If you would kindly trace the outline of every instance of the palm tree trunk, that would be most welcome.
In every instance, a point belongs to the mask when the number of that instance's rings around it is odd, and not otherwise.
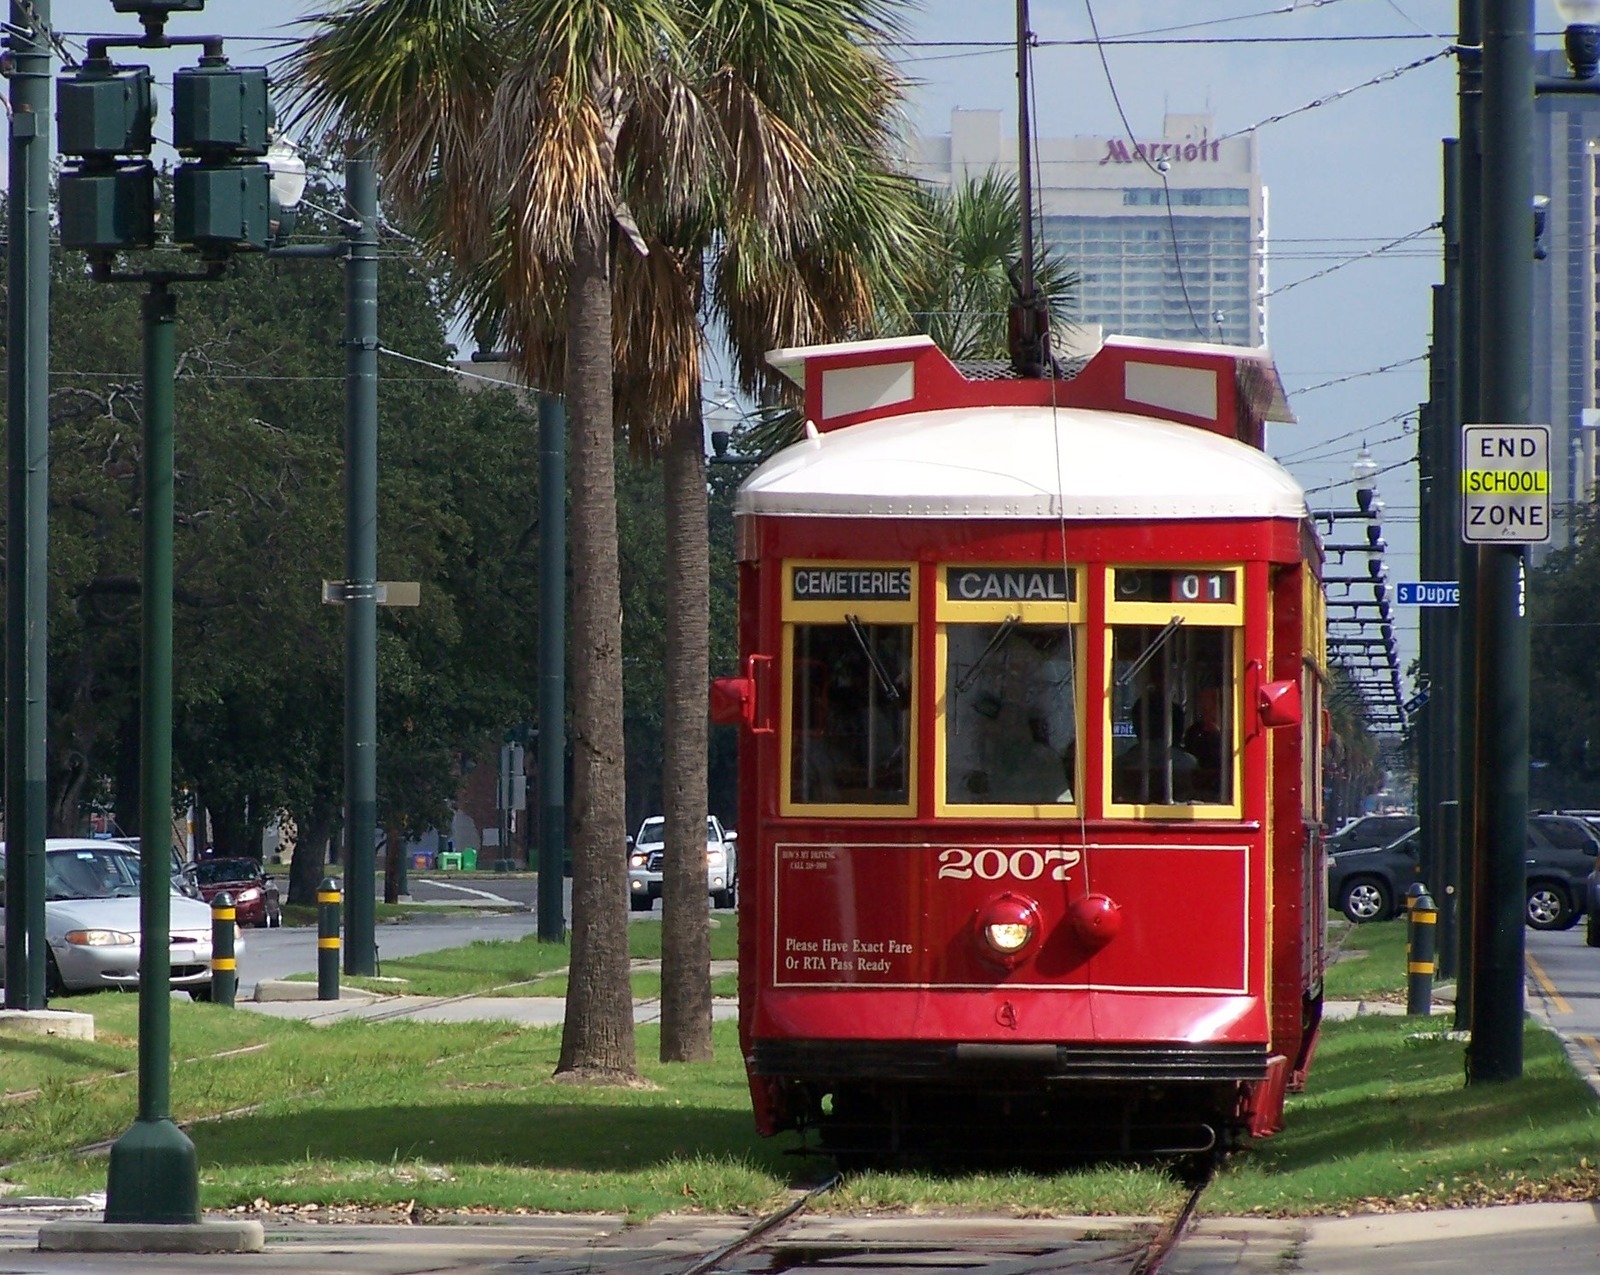
[[[612,322],[607,236],[578,232],[568,295],[566,389],[569,426],[569,465],[572,491],[569,526],[572,577],[573,792],[572,797],[573,879],[572,956],[558,1073],[632,1076],[636,1062],[627,932],[621,612],[613,431]]]
[[[712,1018],[706,849],[709,648],[709,536],[702,417],[697,404],[671,429],[663,467],[664,504],[666,520],[666,629],[663,780],[666,828],[663,891],[661,1061],[710,1061]]]

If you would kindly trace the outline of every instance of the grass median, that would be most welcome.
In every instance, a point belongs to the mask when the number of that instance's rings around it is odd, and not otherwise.
[[[604,1089],[555,1081],[560,1031],[491,1023],[341,1022],[323,1027],[177,1000],[173,1005],[172,1111],[195,1141],[206,1208],[324,1207],[422,1212],[620,1212],[641,1219],[663,1211],[761,1212],[822,1175],[827,1162],[790,1156],[795,1139],[755,1136],[734,1026],[716,1026],[714,1063],[659,1065],[656,1029],[637,1032],[642,1086]],[[1557,1038],[1530,1022],[1525,1035],[1525,1074],[1517,1082],[1469,1087],[1462,1084],[1462,1044],[1442,1034],[1447,1021],[1374,1016],[1326,1026],[1307,1092],[1291,1096],[1285,1131],[1230,1161],[1204,1205],[1213,1214],[1304,1215],[1600,1195],[1592,1153],[1600,1127],[1594,1095],[1572,1071]],[[32,1194],[73,1195],[105,1188],[104,1143],[125,1131],[137,1108],[137,997],[103,993],[66,1002],[97,1019],[96,1042],[5,1037],[0,1089],[0,1184]],[[1170,1208],[1180,1189],[1156,1168],[1119,1166],[1070,1173],[924,1174],[870,1172],[852,1176],[820,1206],[843,1211],[936,1209],[1025,1214],[1137,1214]],[[1379,926],[1348,940],[1380,941]]]

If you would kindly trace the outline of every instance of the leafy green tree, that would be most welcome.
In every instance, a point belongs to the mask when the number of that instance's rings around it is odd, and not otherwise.
[[[1533,773],[1538,804],[1587,808],[1600,807],[1600,667],[1595,658],[1596,635],[1600,633],[1600,518],[1592,513],[1577,526],[1573,545],[1551,553],[1542,566],[1530,573],[1528,593],[1530,624],[1530,754],[1543,765]]]

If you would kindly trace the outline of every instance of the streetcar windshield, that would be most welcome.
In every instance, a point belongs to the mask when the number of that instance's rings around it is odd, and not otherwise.
[[[1233,801],[1235,718],[1233,630],[1224,627],[1120,625],[1114,627],[1111,730],[1112,802],[1142,804],[1229,804]],[[1165,631],[1166,639],[1150,650]]]
[[[1010,617],[997,624],[952,624],[947,627],[946,802],[953,804],[1071,804],[1077,735],[1074,652],[1071,628],[1064,625],[1022,624]]]
[[[790,788],[793,803],[904,805],[909,799],[909,733],[913,626],[864,623],[852,614],[839,624],[797,624],[794,631]]]

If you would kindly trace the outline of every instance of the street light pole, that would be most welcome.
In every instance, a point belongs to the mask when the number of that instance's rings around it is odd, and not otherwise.
[[[563,398],[542,392],[538,399],[540,451],[539,508],[540,527],[539,718],[539,791],[538,936],[541,942],[561,942],[564,936],[565,779],[564,766],[566,491],[565,467],[566,421]]]
[[[9,86],[8,322],[5,780],[4,785],[5,839],[8,845],[4,887],[11,903],[2,966],[6,973],[5,1003],[8,1008],[37,1010],[46,1007],[46,964],[44,854],[46,831],[47,570],[50,169],[50,0],[12,1],[6,43],[13,61]]]

